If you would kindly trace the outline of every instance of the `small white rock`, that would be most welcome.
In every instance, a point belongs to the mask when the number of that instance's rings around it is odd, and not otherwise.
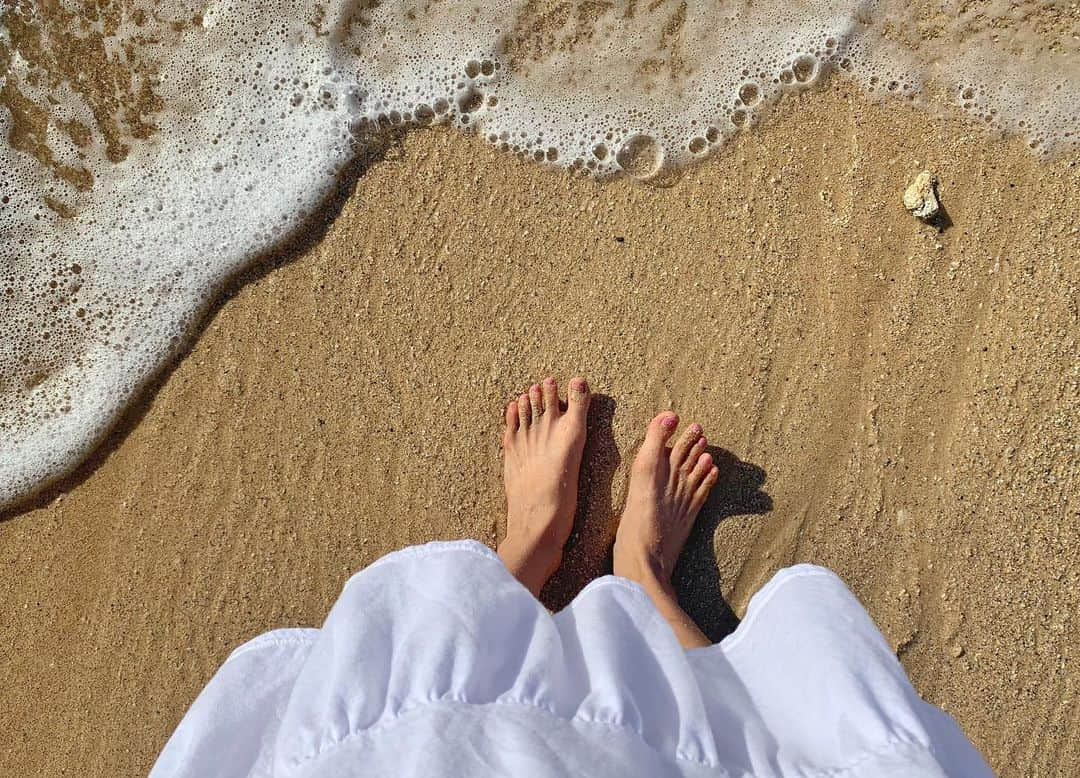
[[[928,171],[921,171],[903,194],[903,203],[906,209],[915,216],[925,221],[932,220],[940,210],[940,205],[936,193],[937,178]]]

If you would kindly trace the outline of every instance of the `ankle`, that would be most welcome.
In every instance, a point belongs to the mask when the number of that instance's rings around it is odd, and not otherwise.
[[[660,551],[645,544],[637,544],[631,548],[620,548],[617,542],[614,554],[614,574],[628,579],[640,584],[648,593],[659,592],[672,596],[671,571],[666,570]]]
[[[532,532],[518,530],[507,534],[498,547],[497,553],[512,574],[516,577],[528,588],[538,590],[561,564],[563,547],[552,531]]]
[[[520,549],[529,555],[545,558],[553,557],[560,558],[566,538],[561,537],[554,524],[550,523],[539,525],[535,523],[531,525],[526,522],[514,522],[512,527],[508,527],[507,534],[500,545],[509,543],[513,547]]]

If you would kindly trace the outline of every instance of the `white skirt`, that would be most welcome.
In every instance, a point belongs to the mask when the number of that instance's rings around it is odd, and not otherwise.
[[[684,651],[640,586],[612,575],[592,581],[566,609],[552,616],[509,573],[491,549],[473,541],[408,547],[381,559],[350,579],[321,629],[277,629],[238,647],[200,694],[159,757],[150,778],[421,776],[612,776],[981,776],[993,774],[950,716],[919,698],[890,648],[860,604],[833,572],[803,564],[781,571],[753,597],[738,629],[716,646]]]

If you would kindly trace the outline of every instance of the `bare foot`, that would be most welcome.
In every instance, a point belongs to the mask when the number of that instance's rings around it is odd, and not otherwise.
[[[678,605],[671,583],[671,575],[699,512],[720,474],[709,453],[705,453],[706,441],[700,425],[694,423],[685,429],[673,446],[667,445],[679,421],[677,414],[665,411],[653,419],[633,465],[626,502],[617,533],[614,551],[614,574],[641,583],[686,648],[706,645],[710,643]]]
[[[512,574],[535,595],[560,565],[563,547],[571,532],[577,505],[578,479],[586,432],[586,418],[590,399],[586,382],[581,378],[572,378],[565,406],[560,402],[556,380],[549,377],[507,406],[505,415],[504,454],[504,480],[508,506],[507,535],[499,547],[498,554]]]

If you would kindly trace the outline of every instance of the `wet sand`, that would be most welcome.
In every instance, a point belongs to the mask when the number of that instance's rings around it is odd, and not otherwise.
[[[679,571],[679,592],[708,633],[719,638],[775,569],[801,560],[827,565],[842,575],[874,616],[923,696],[953,714],[1001,775],[1068,776],[1080,770],[1076,613],[1080,611],[1080,541],[1077,463],[1080,169],[1075,158],[1040,164],[1016,141],[992,139],[967,124],[930,118],[897,102],[879,106],[836,84],[792,101],[769,126],[745,135],[668,188],[591,181],[539,168],[450,131],[417,131],[395,144],[360,177],[336,220],[297,257],[271,262],[236,285],[188,352],[86,468],[0,523],[0,689],[0,775],[142,776],[199,689],[236,644],[272,627],[318,624],[349,574],[395,548],[434,539],[472,537],[494,545],[503,527],[498,439],[502,404],[533,379],[584,373],[595,391],[582,511],[566,568],[547,594],[554,606],[603,569],[629,462],[648,418],[665,407],[702,423],[728,467]],[[923,168],[936,172],[951,225],[941,233],[909,216],[899,202],[905,186]]]

